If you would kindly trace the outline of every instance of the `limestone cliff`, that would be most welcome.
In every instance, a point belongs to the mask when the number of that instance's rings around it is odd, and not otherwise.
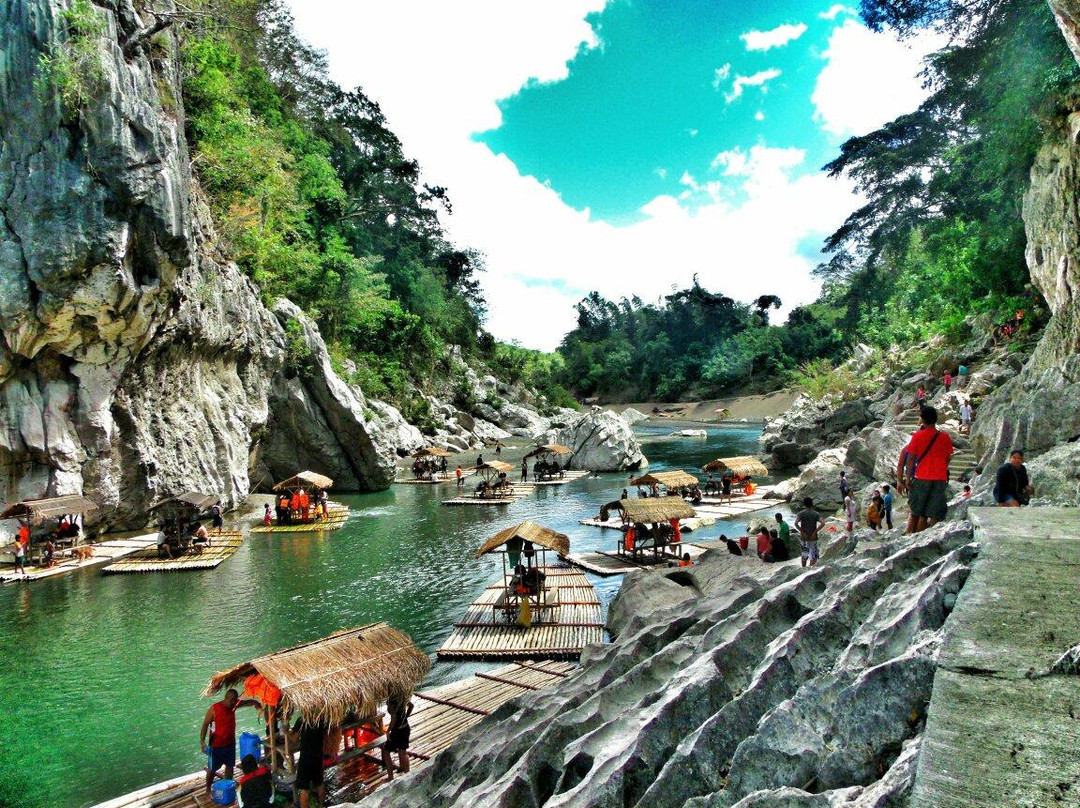
[[[152,502],[190,487],[216,493],[235,503],[252,489],[251,473],[283,476],[301,467],[326,468],[347,489],[382,489],[392,477],[395,445],[374,435],[393,416],[371,409],[322,361],[295,384],[284,378],[287,342],[283,324],[264,306],[254,285],[216,248],[214,230],[191,169],[185,137],[175,42],[169,29],[157,35],[152,53],[141,38],[155,20],[141,15],[132,0],[97,0],[92,10],[101,30],[92,34],[96,63],[85,101],[64,104],[42,74],[41,59],[69,41],[66,0],[11,0],[0,4],[0,292],[0,462],[3,500],[81,492],[100,502],[106,522],[132,521]],[[273,430],[268,451],[258,451],[269,424]],[[292,450],[277,463],[272,454],[284,444]],[[314,333],[308,343],[317,354],[321,339]]]

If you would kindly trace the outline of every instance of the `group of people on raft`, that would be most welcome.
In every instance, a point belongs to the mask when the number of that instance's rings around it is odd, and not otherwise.
[[[416,480],[434,480],[437,473],[444,477],[447,475],[448,463],[446,456],[439,458],[416,458],[412,465],[412,471]]]
[[[556,460],[546,461],[541,459],[536,461],[533,465],[533,477],[534,481],[540,481],[546,479],[562,479],[564,475],[564,469]],[[527,475],[526,470],[526,462],[523,458],[522,465],[522,480],[525,481]]]
[[[679,519],[672,519],[666,522],[643,523],[637,522],[625,525],[621,529],[623,533],[622,544],[622,552],[635,556],[645,549],[652,549],[656,555],[662,555],[668,546],[681,545],[682,538]]]
[[[309,493],[306,489],[298,488],[291,493],[283,492],[276,500],[275,506],[276,516],[276,524],[280,526],[295,524],[306,524],[314,520],[325,519],[328,515],[328,496],[325,489],[314,489]],[[264,523],[270,525],[269,505],[267,505],[264,514]]]
[[[177,518],[169,518],[161,521],[157,549],[159,558],[175,559],[188,551],[196,554],[201,553],[203,549],[211,544],[210,535],[205,525],[198,520],[189,521]]]

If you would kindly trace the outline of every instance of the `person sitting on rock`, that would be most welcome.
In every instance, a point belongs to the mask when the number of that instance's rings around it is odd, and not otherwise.
[[[771,542],[771,549],[772,559],[774,562],[787,561],[790,557],[790,552],[784,539],[779,535],[779,531],[770,529],[769,533]]]
[[[765,562],[773,562],[771,537],[768,530],[763,526],[758,531],[756,543],[756,549],[759,559]]]

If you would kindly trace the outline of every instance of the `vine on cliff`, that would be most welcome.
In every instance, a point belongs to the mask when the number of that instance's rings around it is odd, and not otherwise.
[[[101,48],[106,28],[105,18],[89,0],[74,0],[70,7],[59,14],[64,36],[51,44],[48,51],[40,56],[38,64],[37,90],[44,95],[54,93],[59,98],[66,113],[73,117],[92,100],[105,81],[105,70],[101,56]]]

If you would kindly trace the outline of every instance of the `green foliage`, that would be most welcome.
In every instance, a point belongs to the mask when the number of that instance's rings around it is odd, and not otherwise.
[[[875,132],[848,140],[839,157],[824,168],[832,175],[849,175],[869,202],[851,215],[825,243],[833,258],[822,268],[843,334],[882,345],[942,334],[953,339],[965,336],[964,320],[973,313],[1010,311],[1014,301],[1024,297],[1031,306],[1021,206],[1035,154],[1048,132],[1061,124],[1080,74],[1046,4],[1040,0],[1006,0],[971,3],[958,0],[915,0],[903,3],[862,0],[862,15],[872,27],[892,26],[905,35],[935,24],[952,36],[950,46],[928,57],[927,80],[932,93],[919,109],[890,122]]]
[[[293,318],[285,325],[286,339],[286,350],[285,369],[287,377],[299,377],[305,380],[311,378],[313,371],[312,363],[313,357],[311,350],[304,336],[302,324]]]
[[[828,359],[818,358],[804,363],[790,373],[789,384],[815,400],[820,400],[830,395],[844,401],[851,400],[871,393],[875,385],[873,373],[855,374],[853,370],[845,366],[835,367]]]
[[[222,246],[259,285],[266,300],[287,296],[316,320],[335,357],[354,360],[353,379],[374,397],[386,398],[430,421],[422,405],[409,399],[410,382],[421,382],[432,375],[448,344],[459,344],[465,357],[476,355],[484,306],[476,275],[483,271],[483,255],[448,244],[438,221],[438,210],[449,209],[445,189],[419,184],[419,164],[406,158],[377,106],[359,91],[346,92],[328,79],[325,56],[297,39],[288,8],[279,0],[197,0],[198,22],[182,37],[183,98],[194,169],[209,195]]]
[[[39,58],[36,85],[38,92],[43,94],[56,93],[68,115],[74,115],[87,104],[100,89],[105,79],[104,68],[101,57],[102,40],[106,29],[105,19],[89,0],[74,0],[69,8],[61,12],[59,17],[65,36],[52,44],[49,51]]]

